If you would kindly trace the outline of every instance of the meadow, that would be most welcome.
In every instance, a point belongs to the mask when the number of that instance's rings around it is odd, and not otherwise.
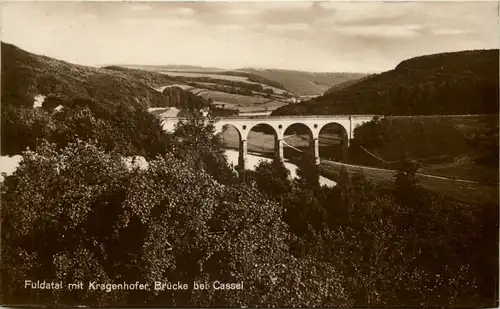
[[[237,109],[241,112],[249,112],[264,111],[268,110],[270,111],[278,108],[287,104],[281,101],[255,96],[248,96],[228,93],[197,88],[188,90],[196,94],[205,99],[212,99],[215,103],[220,104],[224,104],[228,108],[233,109]]]
[[[464,203],[472,205],[479,205],[487,203],[493,204],[498,203],[498,185],[480,183],[464,180],[443,178],[439,176],[418,173],[417,178],[422,187],[430,191],[441,195],[450,200],[460,203]],[[320,167],[321,174],[330,179],[338,180],[342,166],[346,167],[351,177],[357,175],[363,174],[369,182],[387,187],[392,185],[395,179],[396,171],[392,170],[366,167],[344,164],[326,160],[322,160]]]
[[[262,94],[255,93],[251,96],[247,95],[243,95],[195,87],[183,84],[174,84],[172,85],[158,87],[157,90],[161,92],[168,87],[178,87],[201,97],[207,100],[211,98],[215,104],[222,105],[226,108],[231,109],[237,109],[242,113],[263,112],[267,112],[269,113],[278,108],[288,104],[282,100],[283,98],[273,94],[270,98],[266,97]],[[201,84],[214,85],[210,83],[198,83]]]
[[[207,77],[215,79],[223,79],[233,81],[240,81],[252,83],[253,82],[249,82],[247,77],[239,76],[226,75],[195,72],[181,72],[177,70],[171,71],[167,70],[159,71],[159,73],[160,73],[172,76],[194,77]]]
[[[215,79],[221,79],[225,80],[243,82],[251,84],[259,84],[265,88],[273,89],[274,93],[281,94],[288,92],[285,90],[274,87],[264,84],[256,82],[251,81],[247,78],[249,77],[232,75],[216,74],[210,73],[210,71],[206,73],[198,72],[189,72],[176,70],[172,71],[168,70],[163,70],[158,72],[164,74],[171,76],[178,77],[205,77]]]

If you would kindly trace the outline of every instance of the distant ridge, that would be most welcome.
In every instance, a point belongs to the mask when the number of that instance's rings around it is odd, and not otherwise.
[[[303,96],[318,95],[322,94],[331,87],[344,82],[356,80],[367,75],[363,73],[337,72],[312,72],[296,70],[261,68],[256,68],[248,67],[234,70],[211,67],[184,65],[125,65],[121,64],[112,66],[117,66],[150,71],[168,71],[179,72],[208,73],[241,76],[247,77],[251,80],[289,91],[299,96]]]
[[[357,80],[366,76],[367,74],[362,73],[336,72],[328,72],[326,73],[291,70],[275,69],[246,69],[245,72],[249,72],[271,80],[279,81],[285,87],[292,92],[302,96],[322,94],[331,87],[344,82]]]
[[[194,66],[192,65],[150,65],[128,64],[118,64],[116,65],[113,64],[105,66],[117,66],[129,68],[142,69],[166,70],[201,70],[220,71],[224,69],[213,67]]]

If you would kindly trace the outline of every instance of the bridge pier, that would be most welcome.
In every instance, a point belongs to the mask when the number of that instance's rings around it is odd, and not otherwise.
[[[276,155],[282,160],[284,160],[284,152],[283,147],[284,143],[283,139],[276,139],[276,143],[275,147],[276,151]]]
[[[240,142],[239,153],[238,164],[241,169],[243,170],[246,168],[247,162],[247,140],[243,140]]]
[[[342,157],[342,161],[343,163],[347,163],[348,161],[348,148],[350,143],[350,139],[349,135],[345,134],[342,139],[341,142]]]
[[[315,162],[318,166],[320,164],[319,147],[319,138],[315,137],[313,141],[314,141],[313,148],[314,146],[314,154]]]

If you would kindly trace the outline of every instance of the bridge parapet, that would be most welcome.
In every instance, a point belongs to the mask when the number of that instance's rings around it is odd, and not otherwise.
[[[353,119],[371,119],[379,115],[363,114],[358,114],[354,115],[300,115],[278,116],[265,116],[261,115],[255,116],[238,116],[220,117],[216,117],[216,119],[221,120],[237,120],[239,121],[247,119],[250,120],[277,120],[281,119],[286,120],[291,120],[295,119],[299,120],[314,120],[333,119],[331,120],[338,119],[342,119],[342,120],[350,118]],[[163,117],[163,119],[187,119],[184,117]]]

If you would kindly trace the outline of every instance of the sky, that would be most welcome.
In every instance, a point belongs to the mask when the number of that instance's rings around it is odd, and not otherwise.
[[[95,2],[2,1],[1,9],[1,39],[28,51],[79,64],[98,66],[110,64],[189,65],[234,69],[247,67],[288,69],[321,72],[380,72],[392,69],[402,60],[421,55],[462,50],[499,48],[499,3],[494,1],[476,2],[425,2],[299,1],[283,1],[221,2]]]

